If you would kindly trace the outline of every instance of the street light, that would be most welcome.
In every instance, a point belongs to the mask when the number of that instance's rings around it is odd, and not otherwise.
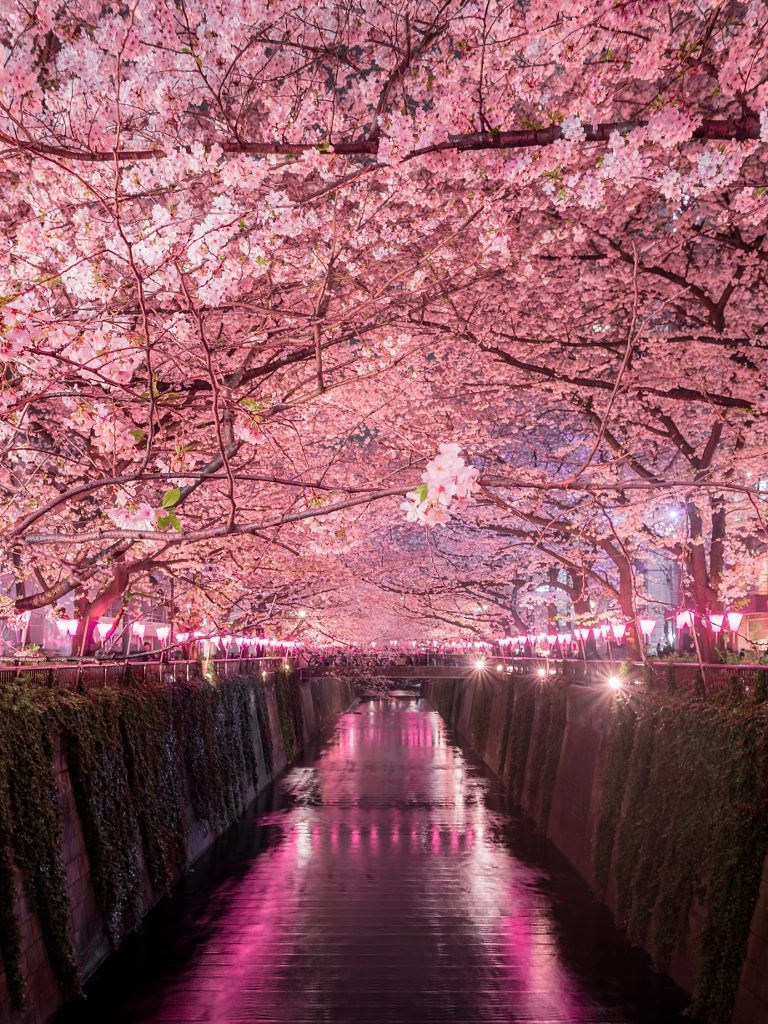
[[[607,681],[609,688],[616,689],[621,687],[622,683],[620,678],[616,676],[610,676]]]

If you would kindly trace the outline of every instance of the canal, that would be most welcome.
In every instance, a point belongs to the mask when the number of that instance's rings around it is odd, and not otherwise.
[[[87,1001],[62,1012],[56,1023],[271,1024],[419,1024],[459,1022],[522,1024],[641,1022],[691,1024],[680,1014],[686,1003],[672,984],[651,971],[646,954],[629,946],[562,857],[511,808],[488,771],[459,746],[436,712],[418,698],[365,701],[340,718],[200,861],[86,985]]]

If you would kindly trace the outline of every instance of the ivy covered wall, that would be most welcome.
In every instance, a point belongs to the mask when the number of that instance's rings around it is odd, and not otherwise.
[[[0,687],[0,954],[14,1005],[21,1010],[26,1003],[25,980],[20,962],[21,942],[17,900],[17,877],[22,876],[27,904],[38,917],[50,965],[65,997],[79,994],[81,982],[70,925],[70,908],[62,850],[62,823],[54,767],[56,747],[60,744],[67,764],[87,850],[94,893],[112,946],[137,924],[148,895],[142,891],[144,869],[151,885],[150,901],[165,893],[188,861],[187,828],[190,818],[204,834],[217,835],[239,814],[258,783],[256,736],[260,736],[269,771],[273,754],[263,679],[240,675],[212,684],[201,676],[189,682],[160,685],[138,683],[81,692],[35,688],[22,681]],[[291,677],[284,683],[289,692],[298,690],[298,681]]]
[[[665,971],[686,937],[693,910],[703,922],[697,940],[698,978],[691,1012],[717,1024],[728,1022],[737,990],[768,845],[768,705],[760,689],[755,695],[721,694],[707,697],[673,692],[614,698],[601,811],[595,850],[595,877],[602,890],[614,879],[616,915],[631,941],[648,946],[658,968]]]

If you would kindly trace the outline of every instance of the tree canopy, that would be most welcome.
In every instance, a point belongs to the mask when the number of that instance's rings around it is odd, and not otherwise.
[[[766,556],[766,385],[768,161],[768,5],[764,2],[615,2],[563,0],[297,3],[290,0],[150,0],[24,4],[7,0],[0,30],[1,329],[0,524],[4,565],[28,589],[4,600],[7,612],[54,605],[69,594],[81,595],[84,631],[137,581],[169,574],[184,584],[184,617],[224,622],[238,614],[280,628],[280,616],[310,606],[326,635],[348,640],[366,629],[404,637],[458,628],[495,632],[506,621],[523,627],[546,584],[631,621],[645,605],[635,566],[643,558],[665,557],[681,567],[686,603],[703,613],[722,609],[754,590]]]

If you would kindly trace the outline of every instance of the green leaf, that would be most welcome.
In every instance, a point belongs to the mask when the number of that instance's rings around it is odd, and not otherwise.
[[[327,140],[315,146],[319,151],[325,153],[330,153],[330,144]]]
[[[171,526],[178,532],[182,532],[182,527],[180,521],[178,517],[175,513],[171,511],[168,515],[168,520]]]
[[[424,483],[418,487],[413,490],[419,498],[419,503],[422,503],[426,500],[428,492],[428,483]]]
[[[177,504],[180,498],[180,488],[176,487],[165,492],[162,499],[162,509],[171,509]]]

